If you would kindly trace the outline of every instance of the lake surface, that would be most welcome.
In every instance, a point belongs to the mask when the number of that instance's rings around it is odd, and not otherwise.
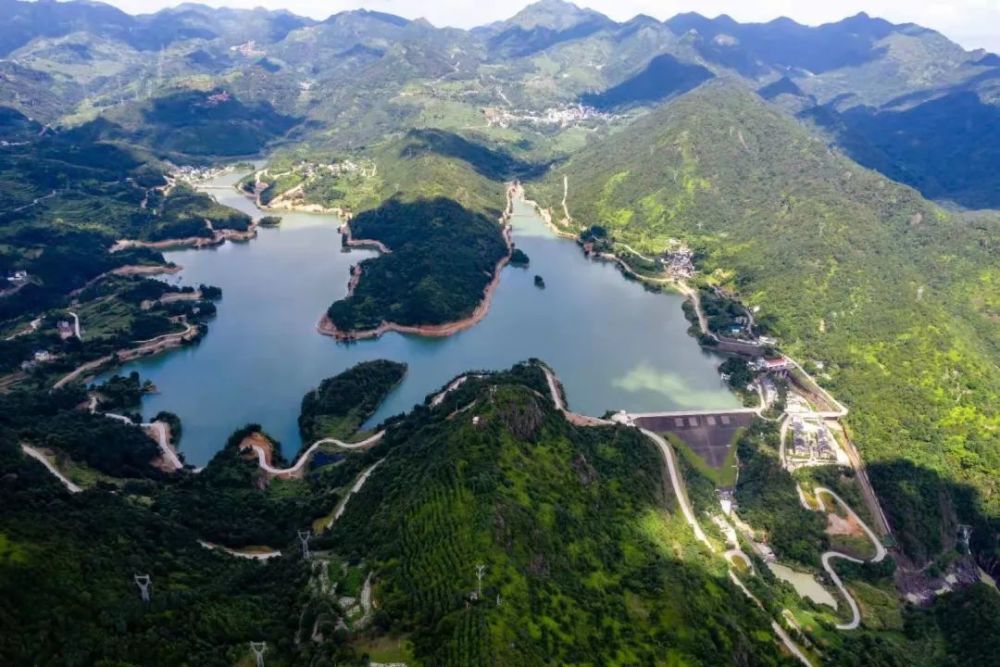
[[[740,406],[715,371],[720,359],[701,350],[688,334],[679,295],[654,293],[624,278],[614,265],[587,260],[574,242],[557,238],[527,204],[520,203],[512,220],[515,244],[530,256],[530,268],[505,267],[488,315],[475,326],[445,339],[389,334],[377,339],[342,344],[316,332],[316,324],[331,302],[345,296],[350,266],[376,253],[364,251],[341,252],[336,216],[284,212],[280,228],[260,230],[256,240],[201,250],[182,250],[163,253],[185,269],[165,279],[179,285],[209,284],[221,287],[224,294],[206,337],[199,344],[126,365],[154,382],[159,391],[142,399],[146,417],[165,409],[183,419],[183,437],[179,447],[190,464],[204,465],[238,427],[255,422],[283,443],[283,453],[290,458],[302,447],[296,423],[302,396],[324,379],[365,360],[384,358],[408,363],[408,375],[370,422],[406,411],[459,374],[473,369],[503,369],[534,356],[548,362],[563,381],[569,405],[578,412],[599,416],[609,409],[643,412],[687,408],[731,408]],[[258,217],[265,213],[230,187],[241,175],[228,173],[207,185],[220,202]],[[534,287],[536,273],[545,279],[545,289]]]

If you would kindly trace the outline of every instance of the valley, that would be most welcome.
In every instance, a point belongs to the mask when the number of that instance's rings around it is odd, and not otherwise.
[[[541,0],[471,29],[362,9],[304,18],[285,10],[183,5],[136,16],[99,2],[0,1],[0,663],[18,666],[399,667],[426,665],[766,665],[927,667],[993,664],[1000,649],[1000,328],[1000,200],[996,199],[1000,57],[961,46],[932,28],[861,14],[816,26],[781,17],[762,24],[692,13],[621,20],[560,0]]]

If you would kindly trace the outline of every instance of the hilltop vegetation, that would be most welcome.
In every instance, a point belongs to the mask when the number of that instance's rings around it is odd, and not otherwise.
[[[836,155],[792,121],[775,113],[737,83],[714,81],[647,116],[623,132],[576,155],[541,186],[546,201],[557,207],[562,195],[562,174],[569,175],[569,207],[577,226],[602,225],[616,239],[648,253],[662,252],[669,238],[684,238],[698,253],[705,280],[734,289],[749,306],[757,306],[786,349],[798,358],[825,362],[824,383],[852,409],[847,422],[871,469],[873,480],[907,553],[919,560],[935,557],[917,544],[954,545],[955,522],[974,524],[985,533],[977,546],[985,563],[995,556],[996,521],[1000,513],[998,418],[1000,335],[991,316],[995,304],[982,296],[996,281],[998,221],[986,218],[967,223],[922,200],[914,191],[895,184]],[[916,488],[885,464],[902,458],[940,473],[944,478]],[[953,484],[970,484],[975,490],[972,501]]]
[[[308,443],[324,437],[347,438],[354,434],[375,411],[388,393],[402,380],[407,368],[407,364],[383,360],[375,360],[360,363],[344,372],[322,381],[318,388],[309,392],[303,397],[299,420],[299,427],[304,442]]]
[[[87,135],[96,139],[121,141],[144,146],[166,156],[177,155],[190,159],[223,158],[258,154],[268,143],[289,131],[297,123],[296,119],[279,113],[268,102],[246,103],[223,89],[205,91],[185,90],[170,93],[146,103],[116,111],[74,130],[77,135]]]
[[[546,380],[537,365],[518,365],[509,371],[470,378],[434,408],[421,407],[391,422],[386,437],[370,451],[346,454],[333,465],[313,464],[302,480],[272,479],[240,445],[259,425],[239,429],[202,472],[128,480],[106,475],[90,491],[70,496],[45,469],[19,452],[20,435],[8,415],[43,428],[46,421],[102,420],[120,430],[127,426],[78,411],[84,395],[79,389],[5,396],[0,421],[0,617],[0,659],[6,664],[88,664],[100,660],[165,667],[194,659],[212,667],[246,662],[249,641],[268,641],[268,664],[283,666],[318,664],[361,665],[384,656],[376,647],[398,645],[395,656],[414,664],[508,664],[681,661],[696,664],[791,664],[776,646],[765,615],[727,579],[721,559],[707,556],[674,506],[658,452],[634,428],[576,428],[551,407]],[[930,610],[888,611],[858,632],[830,634],[824,626],[808,628],[831,665],[960,665],[989,656],[997,633],[996,595],[983,586],[947,595]],[[325,524],[355,479],[378,461],[382,462],[333,527],[313,537],[314,560],[302,561],[294,531]],[[367,626],[345,612],[369,572],[377,607]],[[199,541],[251,551],[277,547],[284,555],[260,564],[199,545]],[[747,581],[773,615],[780,612],[782,593],[754,577]],[[152,575],[152,603],[141,604],[133,575]],[[115,451],[103,437],[89,442],[95,453]],[[476,595],[475,564],[484,564],[482,595]],[[276,442],[272,462],[285,464]]]
[[[766,619],[691,542],[689,531],[664,494],[661,459],[651,444],[634,430],[623,428],[586,429],[571,426],[544,395],[546,381],[537,367],[522,366],[509,373],[468,380],[434,411],[418,410],[390,430],[382,446],[390,453],[337,523],[329,543],[351,557],[367,557],[374,566],[380,607],[378,625],[410,635],[417,663],[436,665],[647,662],[670,659],[697,664],[723,664],[738,658],[757,664],[784,664],[767,632]],[[474,599],[477,562],[485,565],[481,597]]]
[[[993,586],[977,584],[943,595],[923,584],[961,565],[964,582],[977,577],[956,534],[971,527],[970,549],[987,572],[1000,576],[1000,216],[946,212],[917,194],[973,208],[1000,204],[1000,57],[965,50],[932,30],[864,15],[812,28],[784,18],[756,25],[686,13],[663,22],[643,15],[623,23],[558,0],[544,0],[505,20],[469,32],[360,9],[317,21],[282,12],[183,6],[135,17],[98,2],[0,2],[0,291],[0,664],[250,666],[249,641],[268,641],[268,667],[300,665],[791,664],[769,626],[777,620],[822,664],[888,667],[987,664],[1000,652],[1000,601]],[[110,252],[116,240],[166,241],[250,228],[252,219],[167,176],[174,164],[206,165],[271,152],[267,169],[239,186],[275,209],[317,206],[349,213],[354,240],[377,240],[391,251],[353,266],[350,295],[326,311],[340,331],[453,322],[473,314],[508,247],[497,223],[508,180],[528,181],[530,193],[561,218],[566,175],[571,228],[597,252],[618,252],[640,274],[656,273],[673,238],[690,246],[709,329],[730,332],[748,312],[714,288],[737,295],[766,333],[851,409],[845,422],[888,514],[892,558],[875,565],[838,562],[837,570],[862,608],[861,628],[840,632],[847,609],[821,609],[776,580],[745,542],[753,572],[737,567],[759,606],[734,587],[723,560],[702,547],[677,509],[659,452],[633,428],[576,428],[552,407],[547,380],[535,363],[469,377],[442,400],[385,421],[386,436],[361,449],[325,448],[290,475],[261,469],[250,439],[276,468],[289,465],[280,444],[252,423],[234,433],[202,471],[163,472],[158,443],[139,427],[89,412],[93,395],[78,382],[53,391],[52,384],[85,362],[110,363],[115,352],[172,333],[204,334],[220,293],[125,274],[168,269],[160,252],[142,247]],[[800,506],[795,482],[827,484],[865,515],[857,483],[833,468],[784,471],[776,460],[777,425],[759,420],[738,436],[730,478],[741,514],[783,560],[829,583],[818,562],[821,551],[865,541],[828,530],[827,517]],[[326,380],[303,397],[299,425],[303,440],[353,437],[407,370],[403,363],[369,361]],[[720,545],[715,477],[681,456],[681,471],[709,539]],[[97,410],[132,410],[145,386],[136,374],[97,386]],[[32,446],[85,491],[72,495],[21,447]],[[752,376],[735,357],[720,367],[741,390]],[[283,552],[264,564],[239,558],[226,549]],[[133,576],[153,576],[153,602],[142,606]],[[296,532],[313,529],[314,559],[302,561]],[[161,412],[176,443],[183,428],[176,416]],[[900,596],[919,588],[929,601],[920,608]]]
[[[0,302],[0,321],[53,306],[61,297],[99,275],[128,264],[163,264],[161,253],[138,248],[111,254],[112,243],[123,238],[153,240],[212,235],[207,223],[221,229],[247,229],[249,217],[218,205],[208,196],[179,185],[166,194],[165,165],[141,152],[112,143],[92,140],[69,132],[58,132],[0,147],[0,270],[5,276],[18,270],[26,271],[33,279],[15,295]],[[13,118],[26,122],[20,115],[10,113]]]
[[[360,263],[361,278],[351,295],[331,305],[327,313],[331,321],[342,331],[374,329],[385,321],[408,325],[436,325],[458,320],[470,315],[483,298],[485,289],[497,269],[497,264],[507,251],[498,223],[483,214],[474,212],[449,199],[441,198],[406,202],[393,198],[378,208],[361,213],[350,222],[355,239],[374,239],[388,247],[392,252]]]

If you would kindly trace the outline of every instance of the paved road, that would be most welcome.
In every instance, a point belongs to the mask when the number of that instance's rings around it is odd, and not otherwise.
[[[638,429],[655,443],[663,456],[674,493],[686,521],[691,528],[697,540],[704,544],[713,554],[718,552],[709,540],[698,522],[685,490],[682,477],[679,473],[672,448],[667,441],[656,433],[642,429]],[[777,622],[772,620],[772,629],[789,652],[807,667],[813,667],[812,663],[787,633]],[[541,366],[546,376],[554,406],[570,419],[573,414],[567,410],[560,394],[555,376],[547,366]],[[760,606],[759,602],[730,568],[729,576],[743,593]],[[614,422],[594,419],[596,425],[614,424]]]
[[[156,432],[156,440],[164,460],[171,464],[175,471],[183,469],[184,465],[173,447],[169,442],[167,435],[167,425],[159,421],[137,425],[143,429],[147,429]],[[128,425],[136,425],[131,418],[120,414],[110,413],[97,413],[97,396],[92,394],[88,407],[90,412],[94,414],[101,414],[106,417]]]
[[[381,459],[362,472],[358,477],[354,484],[349,490],[347,494],[338,506],[330,520],[326,524],[325,528],[328,529],[341,517],[346,509],[347,504],[351,497],[361,489],[371,474],[385,459]]]
[[[66,477],[51,463],[47,457],[35,448],[22,444],[21,449],[25,454],[38,461],[53,475],[61,482],[70,493],[78,493],[82,491],[82,488],[78,486]]]
[[[75,312],[71,311],[66,311],[74,318],[74,333],[77,338],[82,341],[81,329],[80,324],[79,316]]]
[[[711,551],[716,551],[698,522],[687,496],[682,480],[678,471],[672,447],[663,437],[651,431],[640,429],[640,431],[654,442],[660,450],[666,464],[673,489],[685,519],[693,531],[697,540],[703,543]]]
[[[442,403],[449,393],[459,388],[466,381],[471,377],[474,378],[482,376],[475,374],[467,374],[459,377],[454,380],[443,390],[432,398],[430,405],[432,407],[436,407]]]
[[[331,444],[341,448],[351,450],[369,447],[377,443],[384,435],[385,431],[383,430],[360,442],[354,443],[349,443],[333,438],[323,438],[313,443],[306,451],[301,454],[293,465],[286,468],[276,468],[267,462],[267,453],[261,446],[254,444],[249,445],[256,451],[258,457],[258,464],[260,468],[272,475],[291,476],[300,474],[303,468],[317,448],[326,444]]]
[[[199,544],[206,549],[219,551],[231,556],[250,560],[265,561],[282,556],[281,550],[274,550],[255,552],[243,551],[208,542],[203,540],[198,540]]]
[[[812,511],[828,511],[820,496],[825,493],[835,499],[861,527],[870,539],[875,549],[875,555],[868,561],[873,563],[882,562],[888,553],[881,541],[874,532],[840,496],[826,487],[815,487],[814,492],[819,507],[814,507],[809,504],[800,485],[796,485],[800,501],[803,507]],[[822,553],[821,559],[822,565],[841,594],[847,602],[851,612],[851,620],[845,623],[836,624],[839,630],[852,630],[860,627],[861,615],[859,606],[831,564],[834,559],[841,559],[860,564],[866,561],[832,550]]]

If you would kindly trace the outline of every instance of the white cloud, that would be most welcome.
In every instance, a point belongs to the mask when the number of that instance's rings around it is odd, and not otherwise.
[[[985,48],[1000,53],[1000,0],[961,0],[917,2],[910,0],[829,0],[822,2],[799,0],[686,0],[578,0],[577,4],[594,8],[617,20],[625,20],[641,12],[662,20],[684,11],[696,11],[708,17],[726,13],[739,21],[767,21],[780,16],[787,16],[800,22],[812,25],[838,20],[862,11],[899,23],[911,22],[935,29],[968,48]],[[332,0],[323,3],[312,0],[208,0],[204,3],[215,6],[285,8],[296,13],[322,19],[339,11],[361,7],[393,13],[410,18],[425,17],[436,25],[470,27],[506,18],[529,1],[523,0],[513,3],[494,3],[477,0]],[[109,0],[115,5],[131,13],[151,12],[177,3],[170,0]]]

